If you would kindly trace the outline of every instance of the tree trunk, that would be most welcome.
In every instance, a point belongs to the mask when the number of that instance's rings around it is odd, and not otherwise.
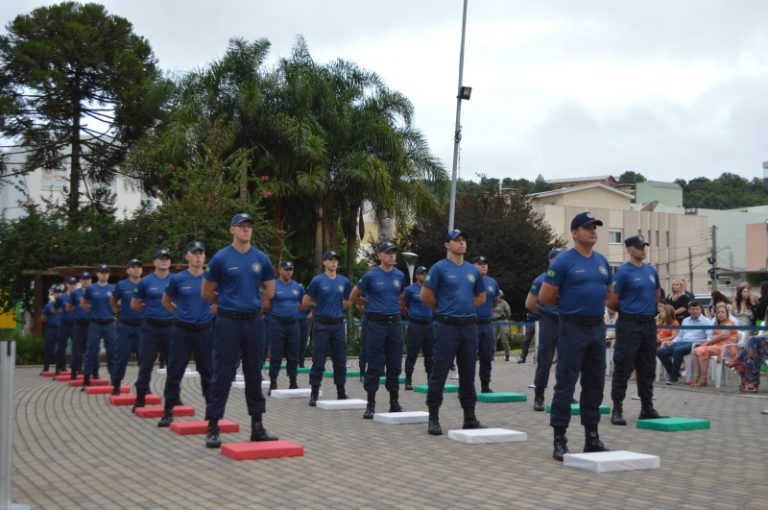
[[[323,238],[323,204],[318,205],[316,210],[315,225],[314,252],[315,270],[316,274],[322,272]]]
[[[248,158],[243,158],[241,171],[240,178],[240,200],[243,207],[247,206],[248,200]]]
[[[272,224],[276,231],[271,244],[270,253],[273,259],[278,263],[283,257],[283,250],[285,238],[285,234],[283,229],[284,225],[284,217],[282,213],[282,205],[279,201],[275,200],[272,209]]]
[[[345,234],[347,245],[347,276],[351,283],[354,281],[354,270],[356,265],[358,242],[356,223],[358,218],[360,207],[356,206],[350,206],[346,223]]]
[[[80,163],[81,153],[80,131],[81,125],[81,107],[79,93],[79,77],[75,77],[75,91],[73,95],[72,129],[71,144],[71,151],[69,185],[70,187],[67,200],[69,221],[70,227],[76,228],[79,223],[79,200],[81,176],[82,172]]]

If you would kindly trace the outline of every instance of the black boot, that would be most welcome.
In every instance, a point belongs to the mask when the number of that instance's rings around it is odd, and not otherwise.
[[[373,419],[375,412],[375,392],[367,392],[367,406],[363,416],[364,419]]]
[[[76,380],[77,378],[77,370],[73,369],[70,372],[70,380]]]
[[[570,453],[567,447],[566,428],[564,427],[554,427],[554,439],[553,443],[554,447],[553,453],[552,455],[554,459],[563,462],[563,455]]]
[[[490,387],[490,381],[481,381],[481,393],[493,393],[493,391]]]
[[[610,451],[602,442],[599,437],[597,424],[584,426],[586,436],[584,450],[585,453],[596,452]]]
[[[348,397],[345,390],[345,385],[341,384],[337,384],[339,385],[336,385],[337,389],[337,399],[340,400],[344,400],[348,399]]]
[[[296,376],[290,376],[289,379],[289,389],[299,389],[299,387],[297,383],[297,379]]]
[[[411,391],[413,390],[412,377],[412,372],[410,373],[406,373],[406,377],[404,389],[407,391]]]
[[[522,356],[518,359],[517,364],[525,364],[526,362],[526,357]]]
[[[399,390],[395,389],[396,390],[390,391],[390,407],[389,412],[403,412],[403,410],[399,403]]]
[[[623,416],[623,402],[614,402],[611,416],[610,423],[614,425],[618,425],[623,426],[628,424]]]
[[[221,444],[220,434],[218,424],[219,418],[208,418],[208,430],[206,436],[206,447],[211,448],[220,448]]]
[[[158,427],[163,428],[170,427],[173,420],[172,410],[172,406],[166,405],[164,409],[164,415],[158,423]]]
[[[278,389],[277,382],[277,377],[275,376],[271,376],[270,379],[270,386],[268,391],[268,395],[271,395],[271,391],[275,389]]]
[[[508,362],[510,361],[510,356],[509,354],[505,354],[505,360],[503,361]]]
[[[319,396],[319,391],[320,387],[315,385],[314,384],[311,388],[311,393],[309,401],[309,406],[314,407],[316,406],[317,400]]]
[[[463,410],[464,418],[462,429],[480,429],[485,428],[479,421],[476,417],[474,408],[468,408]]]
[[[638,419],[655,419],[666,418],[669,416],[663,416],[658,413],[654,408],[651,400],[643,400],[641,403],[641,412]]]
[[[135,413],[136,409],[141,407],[145,407],[146,403],[145,402],[146,392],[144,391],[137,391],[136,400],[131,412]]]
[[[428,432],[431,435],[442,435],[442,430],[441,426],[439,422],[439,406],[429,406]]]
[[[254,442],[265,441],[274,441],[278,440],[278,437],[272,435],[267,432],[263,425],[262,420],[262,413],[257,413],[251,417],[251,422],[252,430],[251,432],[250,441],[256,441]]]
[[[122,380],[113,379],[112,382],[112,395],[120,395],[121,381]]]
[[[535,395],[533,407],[533,411],[544,411],[545,409],[544,401],[545,395],[545,388],[535,388]]]
[[[86,387],[90,386],[90,382],[91,378],[90,375],[85,375],[83,379],[83,384],[81,388],[81,391],[85,391],[85,389]]]

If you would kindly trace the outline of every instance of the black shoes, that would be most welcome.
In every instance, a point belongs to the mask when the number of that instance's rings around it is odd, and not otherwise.
[[[493,391],[490,387],[490,381],[485,381],[487,382],[481,382],[481,393],[493,393]]]
[[[564,455],[570,453],[567,447],[566,428],[564,427],[554,427],[554,438],[553,445],[554,447],[552,456],[556,460],[562,462]]]
[[[163,416],[158,423],[158,427],[163,428],[171,427],[170,426],[173,420],[172,413],[172,408],[166,408]]]
[[[296,377],[295,376],[290,378],[289,387],[289,389],[299,389],[299,387],[297,383]]]
[[[661,416],[650,404],[642,407],[641,412],[638,419],[657,419],[666,418],[669,416]]]
[[[479,421],[476,417],[474,408],[470,409],[464,409],[464,417],[462,429],[480,429],[485,428]]]
[[[251,422],[252,428],[250,439],[250,441],[256,442],[267,441],[274,441],[278,440],[278,437],[271,435],[267,431],[263,426],[261,414],[252,416]]]
[[[403,410],[399,403],[399,397],[398,390],[390,392],[390,406],[389,413],[398,412],[402,412]]]
[[[367,405],[363,417],[365,419],[373,419],[375,412],[375,392],[368,392],[367,397]]]
[[[411,377],[406,377],[404,388],[407,391],[411,391],[413,390],[413,386]]]
[[[121,380],[112,379],[112,395],[120,395]]]
[[[317,401],[319,394],[319,386],[315,386],[313,385],[311,389],[311,393],[309,401],[309,406],[314,407],[317,405]]]
[[[584,425],[586,439],[585,437],[584,453],[601,452],[610,451],[599,438],[598,430],[598,426],[596,425]]]
[[[545,411],[544,398],[545,388],[535,388],[535,395],[533,407],[533,411]]]
[[[142,391],[137,391],[136,400],[131,412],[135,413],[136,409],[141,407],[145,407],[146,403],[145,402],[146,392]]]
[[[348,399],[348,397],[345,390],[345,385],[337,385],[337,399],[340,400],[344,400]]]
[[[627,425],[627,423],[623,416],[623,407],[622,403],[614,402],[610,423],[613,425],[623,426]]]
[[[220,448],[221,444],[220,434],[218,424],[218,418],[209,418],[208,423],[208,430],[206,436],[206,448]]]
[[[84,375],[83,382],[83,384],[80,390],[84,392],[86,387],[90,386],[91,375]]]
[[[526,363],[526,359],[523,357],[522,357],[518,359],[517,364],[524,364]]]
[[[442,434],[442,430],[441,426],[439,422],[439,407],[429,407],[428,432],[428,434],[437,436]]]

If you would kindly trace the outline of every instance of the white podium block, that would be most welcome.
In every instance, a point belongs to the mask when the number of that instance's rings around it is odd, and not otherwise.
[[[326,410],[354,410],[365,409],[368,401],[360,399],[346,399],[344,400],[317,400],[317,407]]]
[[[232,386],[232,388],[240,389],[244,389],[245,387],[245,382],[243,381],[233,381]]]
[[[529,384],[527,387],[531,389],[535,389],[536,387],[536,385],[534,384]]]
[[[510,429],[496,428],[487,428],[485,429],[471,429],[465,430],[463,429],[451,430],[447,433],[449,438],[460,442],[471,444],[483,444],[527,441],[527,433]]]
[[[764,415],[768,415],[768,409],[766,409],[762,411],[763,416]]]
[[[449,377],[449,379],[454,380],[459,380],[459,375],[457,374],[451,374]]]
[[[311,388],[302,388],[298,389],[276,389],[271,391],[271,397],[277,399],[292,399],[301,398],[308,399],[311,394]],[[322,389],[319,393],[319,396],[322,396]],[[267,380],[267,387],[269,386],[269,382]]]
[[[238,376],[236,380],[232,382],[232,388],[241,389],[245,389],[245,381]],[[262,380],[261,385],[262,390],[268,390],[270,386],[270,381],[266,380]]]
[[[567,467],[573,467],[599,473],[607,472],[650,469],[658,469],[660,466],[660,458],[657,456],[619,450],[615,451],[587,453],[569,454],[564,455],[564,465]]]
[[[244,382],[244,375],[242,374],[236,374],[236,376],[235,380],[239,382]]]
[[[198,371],[194,370],[187,369],[182,377],[187,378],[200,378],[200,375]]]
[[[262,390],[268,390],[270,387],[270,381],[268,380],[262,380],[261,385]]]
[[[411,411],[409,412],[383,413],[375,413],[373,420],[376,422],[395,425],[402,424],[427,423],[429,416],[429,412],[419,411]]]
[[[156,371],[157,375],[158,374],[166,375],[167,373],[167,369],[165,368],[158,368]]]

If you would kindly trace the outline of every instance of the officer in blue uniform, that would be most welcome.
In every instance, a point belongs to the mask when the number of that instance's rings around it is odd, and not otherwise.
[[[83,360],[87,342],[89,322],[89,315],[87,311],[80,307],[81,300],[86,288],[92,283],[92,276],[89,272],[85,271],[79,274],[80,287],[73,290],[70,297],[70,301],[66,306],[68,311],[75,314],[72,336],[73,340],[71,351],[71,369],[70,374],[71,380],[77,379],[77,374],[83,372]]]
[[[110,300],[114,290],[114,286],[108,282],[111,268],[106,264],[100,264],[96,269],[97,281],[86,288],[81,299],[80,306],[89,312],[89,324],[85,359],[83,371],[84,377],[82,391],[90,384],[91,377],[98,378],[100,342],[103,338],[106,351],[107,361],[107,369],[111,377],[115,362],[116,349],[116,334],[114,314]]]
[[[158,427],[168,427],[172,423],[172,408],[180,403],[181,382],[193,352],[197,371],[199,371],[202,394],[207,403],[211,378],[211,360],[213,340],[213,327],[214,317],[212,307],[202,296],[202,284],[204,279],[205,247],[201,241],[193,241],[186,246],[185,258],[189,264],[187,269],[171,276],[162,298],[163,306],[176,317],[168,352],[167,374],[164,392],[164,414],[159,423]]]
[[[57,310],[56,302],[63,292],[59,285],[54,285],[51,289],[51,298],[45,306],[43,310],[43,315],[46,320],[46,327],[44,341],[44,355],[43,357],[44,365],[43,372],[49,371],[51,362],[55,362],[57,342],[59,334],[59,327],[61,323],[61,313]]]
[[[304,287],[293,279],[295,267],[293,262],[289,260],[280,262],[278,271],[279,277],[275,283],[275,293],[271,300],[264,300],[264,309],[271,313],[270,325],[267,330],[267,337],[270,344],[271,355],[269,372],[270,382],[270,391],[277,388],[277,380],[282,360],[286,358],[286,369],[289,379],[289,389],[298,389],[297,380],[300,336],[299,307],[304,295]]]
[[[413,390],[412,377],[419,352],[422,350],[424,366],[428,380],[432,370],[433,360],[434,327],[432,310],[422,303],[420,295],[427,275],[427,270],[425,266],[420,266],[415,269],[414,276],[416,281],[407,287],[401,297],[401,314],[408,319],[407,342],[407,352],[405,364],[406,379],[405,384],[405,390]]]
[[[117,359],[114,369],[112,384],[113,388],[113,395],[119,395],[121,383],[125,375],[126,367],[131,353],[135,352],[138,358],[140,338],[144,319],[142,313],[136,311],[131,308],[131,301],[134,296],[142,275],[143,269],[141,262],[135,258],[128,261],[126,271],[127,277],[116,284],[114,293],[111,300],[112,308],[119,311],[119,323],[117,333],[117,342],[118,348]]]
[[[306,310],[297,310],[296,316],[299,323],[300,332],[298,354],[298,366],[301,368],[305,368],[306,349],[309,341],[309,336],[310,326],[309,322],[312,318],[312,312],[311,308]]]
[[[351,304],[349,297],[352,289],[349,281],[345,276],[337,274],[340,257],[335,251],[326,251],[323,256],[324,272],[314,277],[307,288],[300,307],[303,310],[314,306],[314,314],[312,334],[312,366],[309,378],[311,387],[310,406],[316,406],[329,348],[331,352],[335,385],[338,399],[347,399],[345,387],[346,379],[346,334],[343,313]]]
[[[568,453],[566,431],[571,418],[570,407],[577,380],[581,377],[580,414],[586,437],[584,451],[589,452],[607,451],[598,434],[599,409],[603,396],[606,362],[606,343],[604,317],[607,296],[612,288],[610,269],[607,259],[593,248],[598,239],[596,227],[604,224],[587,212],[575,215],[570,224],[575,247],[557,256],[549,267],[538,297],[539,302],[559,307],[558,358],[556,370],[556,382],[551,409],[550,424],[554,430],[554,443],[553,458],[559,461]]]
[[[379,379],[382,374],[386,374],[385,385],[390,397],[390,412],[401,412],[402,408],[399,403],[399,384],[398,379],[401,372],[403,344],[400,322],[400,307],[399,300],[404,288],[404,274],[395,267],[397,248],[393,242],[381,242],[377,247],[377,254],[380,264],[365,273],[352,291],[349,300],[365,308],[366,328],[367,364],[364,385],[367,395],[367,406],[362,418],[372,419],[375,412],[375,397],[379,387]]]
[[[481,275],[478,269],[464,260],[467,247],[466,234],[455,228],[446,234],[444,245],[448,256],[431,267],[421,291],[421,300],[435,312],[436,326],[432,371],[429,378],[426,402],[429,410],[428,434],[441,436],[442,430],[439,421],[439,411],[443,398],[443,390],[452,360],[456,358],[459,376],[459,398],[464,414],[463,429],[483,428],[475,415],[476,393],[474,381],[478,346],[476,316],[475,309],[485,302],[486,294]]]
[[[535,388],[535,395],[533,407],[534,411],[544,411],[545,391],[548,385],[551,367],[558,344],[559,312],[557,307],[541,303],[538,299],[542,284],[546,276],[546,272],[543,272],[533,280],[525,302],[526,309],[537,317],[539,322],[539,336],[537,349],[536,366],[534,382]],[[562,252],[556,248],[549,251],[548,259],[550,264]]]
[[[68,277],[65,281],[65,286],[64,290],[55,301],[55,307],[61,318],[57,340],[56,351],[56,373],[57,375],[66,370],[66,347],[72,335],[75,317],[74,308],[70,309],[67,305],[71,302],[71,296],[77,284],[77,278],[73,277]]]
[[[624,242],[630,260],[619,267],[613,279],[613,292],[609,297],[608,307],[618,311],[619,315],[616,324],[616,338],[614,350],[614,369],[611,394],[613,405],[611,420],[612,425],[627,425],[623,415],[623,402],[626,395],[627,383],[634,367],[636,371],[638,392],[641,400],[641,411],[639,419],[656,419],[660,417],[653,405],[653,380],[655,376],[656,346],[657,335],[656,322],[657,304],[660,298],[660,285],[656,269],[649,264],[645,263],[647,243],[641,235],[627,237]]]
[[[500,290],[497,281],[488,275],[488,259],[484,256],[476,256],[472,262],[481,274],[486,293],[486,300],[482,305],[476,308],[478,337],[479,376],[481,384],[481,393],[493,393],[490,387],[492,364],[496,349],[496,338],[493,325],[493,310],[498,304]]]
[[[139,349],[139,373],[135,384],[136,390],[136,402],[133,409],[145,406],[145,398],[150,389],[150,384],[154,362],[160,350],[167,349],[173,334],[175,318],[173,314],[163,306],[162,299],[165,291],[171,280],[170,270],[171,258],[169,249],[160,249],[155,252],[153,259],[154,271],[141,279],[136,287],[131,303],[131,309],[144,315],[144,325],[141,333]]]
[[[275,287],[274,269],[267,255],[251,245],[254,222],[252,216],[246,213],[238,213],[231,218],[229,230],[234,239],[231,245],[219,250],[210,261],[202,288],[202,295],[208,302],[217,306],[213,345],[211,387],[206,408],[208,427],[205,446],[217,449],[221,444],[218,422],[223,416],[239,358],[241,358],[245,383],[245,397],[248,413],[251,417],[251,441],[277,440],[264,429],[262,417],[266,409],[265,400],[261,387],[261,369],[264,361],[265,327],[262,314],[263,300],[273,299]]]

